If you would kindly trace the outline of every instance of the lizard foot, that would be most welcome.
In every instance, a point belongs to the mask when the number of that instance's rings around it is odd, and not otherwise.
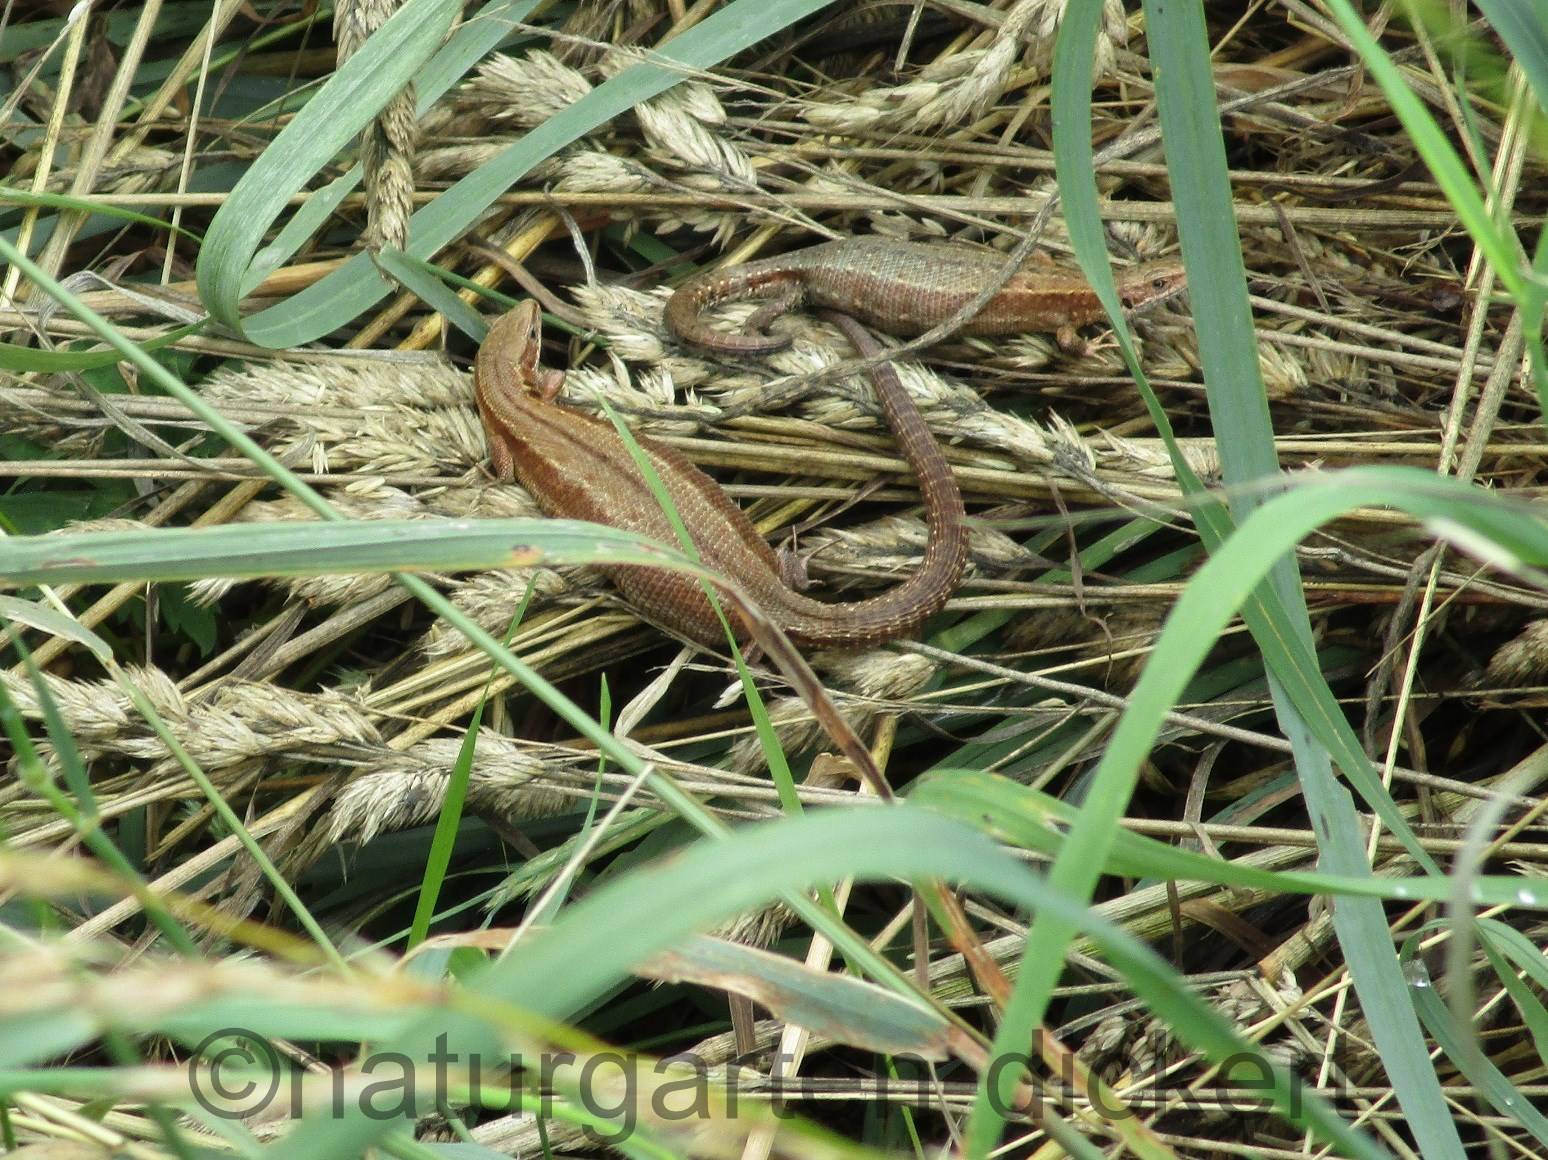
[[[1104,350],[1117,348],[1118,344],[1115,333],[1109,329],[1103,336],[1093,339],[1083,339],[1073,327],[1065,326],[1056,331],[1055,340],[1060,350],[1079,360],[1089,358]]]
[[[806,558],[798,554],[793,547],[781,547],[776,550],[780,577],[787,587],[798,590],[804,590],[810,587],[811,581],[808,572]]]

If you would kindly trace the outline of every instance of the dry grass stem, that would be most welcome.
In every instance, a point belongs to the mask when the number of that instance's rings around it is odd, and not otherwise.
[[[665,787],[626,770],[382,574],[84,585],[14,593],[42,611],[19,630],[43,670],[41,691],[12,656],[0,679],[43,766],[11,748],[1,790],[0,1031],[33,1011],[97,1020],[235,1000],[360,1007],[396,1018],[451,995],[398,968],[439,817],[464,810],[432,930],[459,965],[563,896],[566,909],[689,840]],[[1050,73],[1061,0],[949,3],[830,7],[624,112],[532,164],[429,259],[487,321],[510,299],[536,297],[551,315],[541,361],[567,371],[560,402],[596,414],[602,402],[712,475],[827,599],[864,600],[913,572],[925,549],[919,492],[839,331],[798,307],[769,326],[792,343],[770,357],[727,358],[679,343],[663,325],[664,304],[689,272],[863,233],[1012,252],[1039,221],[1037,262],[1070,263],[1051,148]],[[920,641],[811,657],[837,709],[903,797],[921,776],[997,776],[1033,817],[1046,795],[1078,804],[1203,548],[1169,453],[1104,326],[1073,352],[1047,334],[952,339],[897,359],[896,371],[946,455],[968,505],[971,557],[963,584]],[[1375,83],[1329,15],[1297,0],[1233,12],[1205,4],[1215,93],[1275,450],[1290,480],[1371,464],[1422,468],[1539,505],[1548,453],[1522,325]],[[157,3],[66,26],[58,4],[17,7],[0,50],[13,79],[0,146],[9,188],[78,197],[85,209],[0,203],[1,225],[138,343],[202,319],[200,241],[235,180],[401,2],[348,0],[333,9],[334,44],[315,12],[226,0],[197,13]],[[1421,845],[1446,868],[1541,878],[1548,855],[1537,784],[1548,692],[1548,600],[1529,576],[1444,546],[1383,508],[1350,512],[1297,547],[1319,667]],[[154,355],[354,521],[538,518],[531,496],[492,474],[459,324],[398,286],[371,311],[328,317],[324,340],[271,352],[209,322]],[[828,731],[773,669],[754,670],[779,753],[771,756],[727,657],[667,638],[592,568],[534,566],[426,579],[712,816],[736,827],[784,812],[770,769],[788,762],[803,807],[865,804]],[[0,522],[6,535],[315,520],[128,363],[54,369],[99,345],[83,325],[12,272],[0,297]],[[487,167],[724,6],[681,0],[588,0],[532,12],[419,117],[407,86],[289,203],[293,214],[358,161],[365,183],[241,304],[249,319],[334,275],[356,253],[411,246],[454,184]],[[1411,1150],[1323,897],[1123,872],[1104,876],[1094,909],[1166,956],[1193,992],[1392,1150]],[[1233,622],[1168,717],[1133,790],[1128,833],[1271,874],[1317,867],[1316,838],[1252,634]],[[1182,1157],[1304,1154],[1302,1133],[1268,1114],[1229,1115],[1229,1092],[1088,939],[1075,942],[1045,1032],[1139,1111],[1146,1147]],[[1496,63],[1502,43],[1482,20],[1463,28],[1474,56],[1402,22],[1402,5],[1366,14],[1413,90],[1486,182],[1492,210],[1530,244],[1548,211],[1537,94]],[[1115,267],[1177,256],[1176,138],[1163,142],[1145,10],[1103,0],[1090,77],[1100,207]],[[17,1091],[0,1110],[6,1144],[166,1156],[144,1101],[166,1093],[173,1048],[133,1032],[145,1062],[92,1100]],[[1436,906],[1388,907],[1391,934],[1479,1030],[1479,1056],[1539,1101],[1536,1013],[1475,948],[1460,978],[1438,971],[1455,930]],[[1204,381],[1196,305],[1183,296],[1133,319],[1138,354],[1194,474],[1220,488],[1220,394],[1243,384]],[[594,1014],[613,1040],[690,1051],[747,1096],[769,1093],[769,1051],[794,1039],[771,1019],[751,1020],[751,1057],[678,987],[602,999]],[[843,917],[978,1034],[997,1014],[974,971],[895,883],[846,893]],[[788,1075],[817,1094],[793,1105],[832,1128],[887,1122],[880,1064],[855,1045],[814,1033]],[[78,638],[95,632],[312,913],[321,945],[168,746]],[[577,1124],[485,1108],[463,1137],[514,1156],[588,1148]],[[1440,1071],[1468,1145],[1536,1155],[1541,1145],[1446,1061]],[[963,890],[959,907],[990,963],[1012,979],[1027,954],[1027,915]],[[926,1149],[960,1129],[976,1077],[953,1063],[908,1090]],[[100,877],[98,834],[190,925],[200,957],[173,958],[126,880]],[[722,932],[798,959],[811,934],[775,904],[726,921]],[[1050,1086],[1062,1114],[1100,1148],[1135,1148],[1075,1093]],[[1383,827],[1368,840],[1375,875],[1416,874],[1409,852]],[[718,1122],[682,1154],[744,1156],[745,1139]],[[1524,905],[1486,915],[1536,946],[1545,930]],[[743,328],[758,302],[712,305],[714,327]],[[465,799],[450,791],[464,736],[477,730]],[[114,1070],[93,1039],[66,1048],[95,1074]],[[45,692],[80,757],[49,735]],[[1036,1123],[1022,1126],[1029,1153],[1051,1143]]]

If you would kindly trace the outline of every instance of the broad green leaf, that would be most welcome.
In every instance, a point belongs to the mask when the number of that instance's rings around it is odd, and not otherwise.
[[[795,1023],[818,1036],[876,1052],[940,1060],[947,1056],[949,1022],[942,1016],[859,979],[822,972],[771,952],[704,936],[693,936],[676,948],[656,954],[637,971],[660,982],[691,982],[748,997],[782,1021]]]

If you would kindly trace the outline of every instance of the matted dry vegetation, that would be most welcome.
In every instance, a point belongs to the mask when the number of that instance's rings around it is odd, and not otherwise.
[[[1055,261],[1071,260],[1055,196],[1048,89],[1058,2],[834,7],[639,106],[539,163],[435,261],[475,288],[542,300],[554,319],[544,360],[568,368],[564,400],[593,409],[597,397],[716,476],[771,536],[794,543],[822,592],[856,599],[913,568],[925,537],[916,493],[861,378],[816,374],[853,355],[832,329],[798,312],[779,324],[796,344],[764,360],[711,359],[672,342],[660,320],[672,284],[691,268],[859,233],[1011,246],[1032,226]],[[537,895],[589,858],[595,887],[688,837],[669,803],[586,741],[384,574],[55,588],[80,625],[96,631],[346,956],[378,942],[398,954],[465,731],[484,703],[461,837],[434,934],[516,927]],[[812,657],[833,699],[899,790],[932,768],[989,772],[1077,804],[1176,595],[1205,556],[1169,456],[1115,347],[1094,327],[1088,354],[1062,352],[1049,335],[949,341],[898,366],[955,468],[973,523],[969,576],[924,641]],[[1518,327],[1384,98],[1321,6],[1208,7],[1217,88],[1259,355],[1281,463],[1290,474],[1372,463],[1423,467],[1532,500],[1546,447]],[[1369,508],[1306,540],[1298,555],[1323,672],[1424,847],[1446,868],[1479,824],[1468,864],[1533,877],[1548,857],[1539,825],[1548,598],[1526,579],[1432,547],[1407,519]],[[326,994],[290,911],[114,677],[67,635],[25,634],[86,770],[103,826],[154,886],[262,925],[225,932],[189,910],[207,962],[165,960],[137,904],[51,903],[56,931],[0,964],[6,997],[39,991],[35,1012],[109,1005],[120,969],[177,996]],[[174,343],[169,365],[353,520],[535,516],[519,487],[491,479],[466,367],[472,344],[405,291],[306,350],[267,352],[211,327]],[[624,737],[636,754],[733,825],[782,812],[766,754],[725,657],[679,645],[633,615],[590,568],[538,567],[431,576],[457,607]],[[1394,1152],[1414,1149],[1353,992],[1323,898],[1118,872],[1104,880],[1097,911],[1153,945],[1219,1011]],[[123,364],[82,374],[0,373],[0,448],[15,484],[0,504],[11,533],[312,520]],[[699,5],[585,1],[544,15],[418,118],[400,101],[366,136],[367,189],[247,301],[253,311],[314,283],[362,247],[403,242],[412,211],[704,15]],[[251,164],[278,125],[238,115],[247,79],[330,72],[319,29],[277,37],[209,70],[206,85],[237,90],[189,143],[183,77],[200,73],[193,26],[150,48],[174,75],[134,90],[160,117],[112,102],[125,39],[90,28],[73,79],[19,83],[29,58],[14,56],[7,186],[70,193],[203,229],[219,197],[185,193],[190,173]],[[1127,816],[1137,833],[1269,871],[1313,869],[1317,846],[1253,641],[1239,625],[1221,638],[1147,763]],[[1235,1111],[1219,1079],[1079,941],[1038,1049],[1048,1067],[1066,1050],[1122,1094],[1129,1126],[1057,1099],[1053,1114],[1106,1148],[1122,1138],[1180,1156],[1301,1155],[1305,1138],[1276,1115]],[[1177,253],[1142,13],[1106,3],[1092,72],[1102,214],[1119,264]],[[138,340],[200,315],[189,241],[152,226],[13,209],[5,226],[53,223],[38,261]],[[1396,23],[1376,31],[1521,228],[1548,213],[1548,173],[1518,89],[1457,94],[1450,52]],[[954,942],[930,927],[927,964],[910,961],[910,896],[887,885],[855,890],[848,916],[975,1028],[993,1033],[996,963],[1014,972],[1026,953],[1026,914],[969,893]],[[800,1036],[778,1017],[749,1022],[740,1058],[717,994],[638,985],[592,1011],[597,1035],[728,1066],[750,1092]],[[1186,297],[1134,319],[1143,365],[1198,475],[1220,483],[1192,310]],[[872,1147],[909,1146],[898,1110],[867,1120],[884,1049],[829,1029],[805,1043],[814,1096],[792,1108]],[[1545,1065],[1528,1023],[1543,1009],[1509,994],[1480,952],[1464,964],[1480,1051],[1532,1102]],[[20,777],[0,787],[4,886],[52,894],[51,864],[22,856],[77,850],[80,825]],[[802,698],[764,672],[768,711],[809,806],[841,805],[858,793]],[[1538,1155],[1532,1127],[1492,1106],[1445,1055],[1437,1066],[1466,1141]],[[589,1150],[580,1124],[488,1111],[469,1118],[469,1138],[508,1155]],[[907,1098],[925,1146],[946,1144],[976,1077],[959,1062]],[[77,1097],[17,1096],[13,1139],[76,1138]],[[721,928],[801,958],[812,932],[775,908]],[[59,343],[84,331],[34,291],[0,321]],[[93,1130],[100,1143],[157,1137],[156,1122],[127,1091]],[[739,1153],[743,1133],[720,1121],[694,1138],[658,1124],[674,1152]],[[0,678],[40,743],[47,701],[20,665]],[[1410,856],[1385,831],[1371,843],[1378,875],[1413,873]],[[384,960],[362,958],[382,1011],[423,998],[383,984]],[[1389,907],[1397,942],[1420,935],[1435,906]],[[357,45],[387,10],[342,12],[340,44]],[[230,17],[222,45],[256,34],[261,4]],[[1524,909],[1495,916],[1540,945],[1543,926]],[[1419,948],[1410,969],[1440,968],[1445,951]],[[146,1040],[146,1060],[181,1059],[182,1050]],[[1046,1143],[1046,1118],[1005,1137]],[[627,802],[597,830],[586,814]],[[248,945],[273,961],[237,964]]]

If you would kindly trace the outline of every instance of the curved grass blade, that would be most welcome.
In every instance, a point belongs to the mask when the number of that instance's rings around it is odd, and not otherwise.
[[[28,536],[0,540],[0,580],[14,585],[73,582],[115,582],[128,579],[189,580],[215,576],[241,578],[393,571],[450,571],[527,566],[538,560],[671,566],[678,560],[691,570],[693,564],[649,540],[600,525],[564,520],[514,518],[497,520],[396,520],[144,529],[131,531]]]
[[[1451,880],[1442,874],[1393,878],[1266,869],[1179,848],[1154,838],[1120,829],[1115,836],[1102,873],[1129,877],[1196,881],[1272,892],[1371,898],[1400,902],[1423,901],[1452,902],[1457,891]],[[1065,802],[1007,778],[977,770],[938,769],[926,774],[910,786],[907,801],[975,825],[998,840],[1054,858],[1068,845],[1067,832],[1079,810]],[[1548,910],[1548,879],[1523,876],[1480,876],[1470,883],[1469,901],[1478,906],[1515,906]]]
[[[1213,88],[1202,10],[1198,5],[1146,4],[1150,48],[1155,62],[1161,114],[1209,395],[1228,480],[1245,484],[1277,473],[1272,434],[1251,336],[1252,330]],[[1377,782],[1315,666],[1306,613],[1294,567],[1274,554],[1260,575],[1271,580],[1254,599],[1236,601],[1263,651],[1279,715],[1318,820],[1338,819],[1318,830],[1335,868],[1352,875],[1366,870],[1351,802],[1333,779],[1327,753],[1301,715],[1305,711],[1319,734],[1344,743],[1346,773],[1364,782],[1369,800],[1427,870],[1434,866]],[[1067,219],[1079,258],[1117,321],[1096,205],[1090,144],[1089,69],[1096,30],[1097,5],[1067,8],[1056,48],[1054,80],[1055,146]],[[1068,844],[1051,871],[1051,880],[1080,896],[1090,897],[1138,773],[1138,756],[1131,762],[1111,746],[1095,774]],[[1401,980],[1379,904],[1353,899],[1339,911],[1357,979],[1367,980],[1361,995],[1387,1047],[1417,1048],[1422,1061],[1422,1037],[1412,1011],[1390,1002],[1393,979]],[[1044,1017],[1073,928],[1040,915],[1027,939],[1039,952],[1026,960],[995,1038],[997,1051],[1023,1040]],[[1007,1095],[1017,1075],[1001,1075],[998,1093],[981,1086],[968,1129],[968,1155],[986,1155],[996,1134],[993,1105]],[[1194,513],[1207,545],[1215,552],[1229,524],[1223,510],[1204,498],[1171,439],[1166,440],[1179,477],[1195,498]],[[1406,1107],[1420,1090],[1440,1095],[1432,1069],[1400,1061],[1393,1071],[1408,1082]],[[1171,432],[1158,402],[1146,391],[1146,403],[1163,437]],[[1119,343],[1143,391],[1145,386],[1121,325]],[[1455,1139],[1455,1129],[1441,1122],[1439,1140]],[[1221,382],[1237,385],[1230,398],[1219,399]],[[1156,653],[1146,672],[1164,663]],[[1288,686],[1273,678],[1287,672]]]
[[[1548,1064],[1548,1008],[1515,972],[1507,959],[1520,963],[1525,972],[1540,986],[1548,982],[1548,961],[1539,948],[1520,932],[1494,919],[1478,919],[1477,931],[1481,948],[1521,1015],[1523,1024],[1529,1030],[1538,1058]]]
[[[674,86],[685,73],[668,67],[674,63],[693,68],[707,68],[825,6],[827,0],[736,0],[655,51],[662,64],[640,64],[621,72],[527,134],[494,159],[462,179],[411,217],[407,254],[426,261],[465,231],[496,199],[539,162],[636,105]],[[391,291],[379,276],[366,254],[357,254],[312,286],[242,322],[244,335],[259,345],[280,348],[312,342],[352,320]],[[235,316],[235,297],[227,297],[229,313]]]
[[[1328,0],[1328,9],[1384,93],[1417,150],[1475,244],[1484,253],[1499,278],[1512,295],[1521,295],[1525,284],[1518,259],[1519,243],[1506,224],[1492,218],[1469,170],[1419,97],[1410,89],[1399,70],[1366,25],[1364,18],[1348,0]]]
[[[902,805],[891,808],[837,808],[746,828],[722,842],[704,842],[609,883],[578,903],[551,927],[536,933],[468,981],[466,1003],[421,1021],[413,1031],[382,1047],[412,1059],[452,1051],[462,1060],[500,1050],[496,1023],[505,1004],[520,1004],[523,1018],[563,1019],[627,976],[630,966],[731,914],[748,909],[776,896],[840,877],[942,879],[992,893],[1015,905],[1052,913],[1086,932],[1139,995],[1188,1045],[1214,1061],[1249,1060],[1266,1083],[1255,1091],[1289,1119],[1349,1156],[1374,1159],[1383,1154],[1368,1138],[1347,1125],[1321,1098],[1296,1086],[1294,1079],[1239,1037],[1224,1017],[1188,990],[1171,967],[1140,941],[1086,911],[1081,903],[1057,892],[979,833],[950,820]],[[345,1114],[307,1117],[283,1143],[287,1158],[353,1155],[393,1127],[346,1108]]]
[[[42,350],[0,342],[0,369],[20,373],[37,373],[50,374],[95,369],[112,366],[123,360],[122,354],[112,350],[100,351]],[[155,338],[141,341],[138,345],[146,352],[153,352],[170,346],[203,328],[204,322],[176,328]]]
[[[539,0],[491,0],[480,12],[460,26],[415,77],[417,112],[421,114],[460,79],[470,66],[507,37],[510,26],[526,18]],[[235,276],[244,294],[252,291],[266,275],[289,260],[326,221],[361,181],[362,171],[359,163],[309,196],[284,225],[269,244],[257,251],[245,272],[218,270],[212,275],[224,281]],[[332,158],[318,150],[314,172],[328,165]],[[245,199],[253,195],[239,185],[232,197]]]
[[[1436,992],[1418,952],[1419,933],[1405,941],[1401,957],[1412,973],[1409,989],[1413,1004],[1430,1035],[1460,1072],[1498,1113],[1514,1120],[1548,1150],[1548,1120],[1482,1052],[1475,1029],[1459,1025],[1456,1016]]]
[[[239,307],[241,296],[290,256],[272,246],[259,255],[265,234],[295,194],[355,136],[437,50],[460,6],[456,0],[408,0],[318,91],[279,134],[249,170],[212,220],[198,261],[197,276],[200,295],[213,316],[234,329],[243,330]]]
[[[1194,308],[1210,413],[1227,484],[1242,487],[1274,479],[1279,474],[1272,425],[1258,361],[1220,121],[1213,98],[1212,61],[1202,6],[1147,0],[1148,43],[1156,73],[1159,110],[1185,260],[1200,279],[1195,285]],[[1293,556],[1276,551],[1267,557],[1255,609],[1269,625],[1246,618],[1268,666],[1277,716],[1289,741],[1325,871],[1352,877],[1371,874],[1362,827],[1348,792],[1333,775],[1329,749],[1354,739],[1320,675],[1311,670],[1312,632]],[[1460,1160],[1465,1153],[1436,1073],[1391,940],[1384,907],[1373,899],[1347,898],[1334,908],[1333,923],[1347,966],[1396,1096],[1426,1154]],[[1340,756],[1343,769],[1399,837],[1412,836],[1406,823],[1390,821],[1399,814],[1359,753]],[[1312,712],[1279,675],[1287,670],[1314,699]],[[1421,867],[1434,872],[1434,863],[1417,843],[1404,839]],[[1260,493],[1250,493],[1235,507],[1238,515],[1256,506]]]
[[[159,231],[167,231],[196,240],[201,237],[197,232],[127,208],[72,196],[41,191],[31,191],[0,185],[0,205],[32,206],[73,211],[88,215],[97,215],[150,226]]]
[[[1292,493],[1270,501],[1252,515],[1191,580],[1173,610],[1099,764],[1093,784],[1115,777],[1128,785],[1150,749],[1168,712],[1224,627],[1277,560],[1316,527],[1360,506],[1382,505],[1400,508],[1430,523],[1453,523],[1493,542],[1518,559],[1535,563],[1548,558],[1548,528],[1526,505],[1507,501],[1416,469],[1364,467],[1301,482]],[[1416,1059],[1394,1058],[1383,1048],[1383,1057],[1393,1077],[1420,1086],[1405,1090],[1410,1099],[1428,1078],[1435,1087],[1436,1114],[1406,1112],[1414,1123],[1440,1134],[1424,1136],[1430,1149],[1446,1155],[1456,1126],[1435,1127],[1435,1121],[1444,1114],[1444,1099],[1422,1046],[1423,1039],[1399,969],[1397,993],[1385,988],[1358,992],[1380,1042],[1394,1028],[1420,1044]],[[1382,939],[1344,936],[1356,953],[1367,952],[1372,962],[1380,948],[1396,968],[1384,920],[1379,920]],[[1089,809],[1083,810],[1067,841],[1072,848],[1107,837],[1091,823]],[[1059,966],[1039,967],[1042,1006]],[[1332,868],[1343,875],[1364,872],[1363,858],[1353,869],[1338,863]],[[1039,943],[1039,957],[1053,954],[1048,943]],[[1361,901],[1350,899],[1338,910],[1349,911]],[[1032,932],[1036,936],[1045,921],[1040,917]],[[1061,959],[1068,940],[1058,943]],[[1088,860],[1092,850],[1080,848]],[[1041,960],[1029,960],[1025,970]]]

